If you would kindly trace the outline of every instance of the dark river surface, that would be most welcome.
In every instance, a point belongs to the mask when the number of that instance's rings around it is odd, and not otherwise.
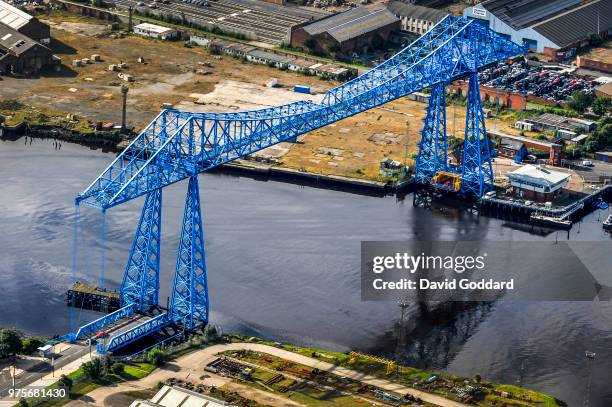
[[[308,344],[341,351],[355,349],[393,357],[396,347],[396,327],[400,313],[397,302],[362,302],[360,298],[360,241],[366,240],[436,239],[441,240],[543,240],[568,239],[567,231],[539,236],[509,225],[504,221],[454,210],[441,211],[414,207],[411,194],[400,200],[396,196],[377,197],[236,176],[209,174],[200,177],[212,315],[210,320],[226,329],[299,344]],[[573,406],[582,405],[589,374],[592,368],[591,406],[612,406],[612,305],[608,302],[570,302],[504,301],[465,310],[441,323],[431,325],[408,336],[402,353],[408,364],[470,376],[477,372],[489,380],[516,384],[522,375],[522,385],[552,394]],[[63,334],[69,329],[69,312],[65,304],[65,290],[71,283],[73,198],[111,162],[113,155],[65,143],[57,151],[52,140],[21,140],[0,142],[0,325],[39,335]],[[107,211],[105,271],[108,288],[118,288],[143,200],[138,200]],[[161,296],[165,301],[173,274],[186,182],[164,189]],[[78,278],[95,283],[100,269],[100,212],[83,206],[78,244]],[[589,215],[569,233],[569,240],[610,242],[599,222],[608,212]],[[584,353],[586,349],[598,353],[590,367]],[[600,254],[612,265],[612,250]],[[94,317],[79,313],[79,323]]]

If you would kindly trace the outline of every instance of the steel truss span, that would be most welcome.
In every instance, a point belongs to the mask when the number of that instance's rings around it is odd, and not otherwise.
[[[169,311],[110,340],[106,350],[117,349],[163,327],[174,325],[189,330],[208,324],[209,306],[204,249],[204,241],[197,175],[257,151],[426,88],[431,88],[431,93],[417,158],[416,181],[423,183],[435,183],[441,172],[461,181],[460,192],[480,196],[492,187],[491,155],[478,87],[477,72],[481,67],[525,53],[526,47],[518,45],[472,20],[448,16],[414,42],[374,69],[328,91],[320,103],[303,101],[257,110],[226,113],[193,113],[174,110],[163,110],[102,173],[76,199],[76,205],[84,204],[106,210],[144,195],[146,198],[121,287],[122,304],[143,313],[158,302],[162,188],[188,178],[189,182],[170,307]],[[446,120],[446,84],[460,78],[469,78],[466,129],[461,167],[449,168],[447,161]]]

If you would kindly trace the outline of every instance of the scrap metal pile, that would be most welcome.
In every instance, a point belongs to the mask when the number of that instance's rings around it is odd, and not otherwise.
[[[479,80],[482,85],[508,91],[532,95],[557,102],[561,102],[569,98],[574,91],[582,91],[591,95],[595,86],[594,82],[586,79],[573,76],[569,73],[546,69],[539,67],[530,67],[525,61],[519,61],[512,64],[500,63],[498,65],[485,69],[479,73]]]

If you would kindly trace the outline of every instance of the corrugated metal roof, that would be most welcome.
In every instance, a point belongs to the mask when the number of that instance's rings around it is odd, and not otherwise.
[[[332,16],[306,26],[304,26],[304,30],[311,35],[317,35],[326,32],[339,42],[343,42],[393,23],[399,21],[395,15],[385,8],[373,11],[363,7],[358,7],[349,11]]]
[[[482,7],[513,28],[517,30],[527,27],[568,10],[576,7],[581,4],[584,0],[488,0],[481,3]]]
[[[598,25],[600,32],[606,31],[612,28],[612,0],[599,0],[584,6],[579,7],[574,10],[534,26],[533,29],[542,35],[549,39],[562,48],[587,38],[591,34],[597,33]]]
[[[448,13],[435,9],[398,1],[393,1],[388,5],[388,9],[397,16],[404,17],[408,17],[423,20],[437,22],[445,18]]]
[[[45,49],[46,47],[20,33],[8,26],[0,23],[0,50],[16,55],[19,55],[35,46],[39,46]]]
[[[530,178],[535,180],[539,180],[542,184],[547,184],[551,186],[571,178],[570,174],[558,171],[555,171],[545,167],[528,164],[507,174],[510,179]]]
[[[279,63],[289,63],[295,59],[294,57],[285,56],[257,49],[247,52],[247,55],[254,57]]]
[[[30,21],[33,17],[26,13],[5,2],[0,0],[0,22],[16,30],[18,30]]]

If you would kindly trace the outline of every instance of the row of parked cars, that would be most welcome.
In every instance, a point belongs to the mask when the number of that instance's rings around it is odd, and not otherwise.
[[[577,77],[573,77],[567,73],[539,67],[531,67],[525,61],[522,61],[511,64],[502,63],[484,70],[479,75],[480,83],[487,86],[514,92],[528,94],[544,98],[552,101],[559,102],[565,101],[575,91],[582,91],[586,93],[592,93],[595,85],[592,81]]]

